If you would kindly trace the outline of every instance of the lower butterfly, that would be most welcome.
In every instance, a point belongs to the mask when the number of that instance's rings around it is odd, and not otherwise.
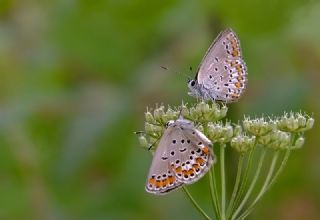
[[[165,131],[159,142],[158,146],[155,152],[149,172],[145,191],[159,195],[163,195],[184,185],[193,183],[205,175],[210,168],[214,161],[214,155],[212,151],[212,143],[203,133],[196,129],[191,121],[184,119],[181,117],[175,121],[171,121],[167,122]]]

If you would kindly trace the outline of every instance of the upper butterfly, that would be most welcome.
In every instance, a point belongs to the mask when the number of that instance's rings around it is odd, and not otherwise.
[[[247,68],[242,56],[239,39],[233,31],[229,28],[219,34],[209,48],[200,65],[194,80],[188,80],[188,86],[190,90],[189,95],[207,100],[214,100],[226,102],[226,103],[238,101],[245,89],[247,84]]]

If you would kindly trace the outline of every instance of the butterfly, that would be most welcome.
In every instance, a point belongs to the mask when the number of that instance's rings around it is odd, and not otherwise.
[[[194,123],[180,116],[176,121],[171,120],[166,123],[166,128],[155,152],[150,168],[145,188],[147,192],[159,195],[163,195],[184,185],[193,183],[205,175],[213,163],[215,158],[212,149],[212,142],[201,132],[195,128]]]
[[[238,101],[238,100],[244,92],[247,84],[247,70],[246,65],[243,59],[239,40],[235,33],[229,28],[220,33],[210,46],[198,69],[195,79],[187,81],[190,92],[188,94],[192,96],[200,98],[204,100],[214,100],[221,101],[226,103]]]

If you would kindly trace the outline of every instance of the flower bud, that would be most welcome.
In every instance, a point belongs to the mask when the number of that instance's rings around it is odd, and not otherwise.
[[[305,141],[304,137],[299,137],[295,142],[294,147],[293,145],[293,149],[298,149],[302,148],[303,145]]]
[[[227,113],[228,109],[226,105],[223,105],[221,108],[219,118],[221,119],[225,117]]]
[[[149,146],[149,144],[145,136],[143,135],[139,135],[138,140],[139,140],[139,144],[143,147],[148,148]]]
[[[162,134],[164,128],[160,126],[154,125],[146,122],[145,125],[145,132],[150,135],[157,135],[157,136]]]
[[[270,143],[265,147],[268,147],[277,150],[287,149],[290,145],[291,144],[290,141],[291,136],[290,133],[285,132],[277,130],[271,134],[271,139]]]
[[[271,134],[269,133],[270,134],[265,134],[267,135],[257,137],[257,142],[262,145],[266,146],[267,145],[271,142]]]
[[[163,105],[161,106],[160,107],[155,109],[154,112],[154,119],[159,123],[161,123],[162,117],[165,113],[164,111],[164,107]]]
[[[181,115],[184,117],[189,117],[190,115],[189,109],[188,109],[186,105],[183,104],[181,107]]]
[[[316,121],[312,118],[309,118],[306,123],[306,130],[307,130],[311,129],[314,125],[314,121]]]
[[[190,107],[190,114],[191,118],[195,121],[197,121],[199,117],[200,115],[201,117],[201,112],[199,116],[199,114],[199,113],[196,108],[192,107],[191,109]]]
[[[258,118],[254,119],[245,118],[243,122],[243,126],[245,130],[256,136],[261,136],[265,135],[275,129],[275,123],[272,121],[271,120],[267,122],[262,116],[262,118]]]
[[[202,102],[199,104],[200,111],[205,114],[209,112],[210,112],[210,108],[209,104]]]
[[[233,135],[233,130],[232,126],[227,123],[224,127],[222,124],[223,123],[215,123],[209,122],[208,125],[208,137],[214,142],[226,143],[230,141]]]
[[[235,125],[234,130],[234,135],[237,136],[241,134],[242,132],[242,127],[239,125]]]
[[[299,114],[297,119],[298,121],[298,126],[301,127],[305,127],[306,125],[306,123],[307,119],[303,116],[300,114]]]
[[[286,120],[286,124],[288,129],[288,131],[293,131],[299,128],[298,120],[293,117],[291,117]]]
[[[223,129],[224,134],[225,132],[225,137],[228,141],[229,140],[232,138],[233,134],[233,127],[231,125],[226,125]]]
[[[146,112],[145,113],[145,118],[146,122],[153,124],[156,123],[156,122],[152,114],[150,114],[152,113],[148,111]]]
[[[169,108],[168,109],[166,113],[162,115],[161,119],[163,122],[167,122],[171,120],[176,120],[178,116],[178,112],[175,112],[173,109]]]
[[[204,131],[204,129],[202,125],[200,125],[197,127],[197,131],[198,130],[203,133]]]
[[[239,153],[243,153],[242,154],[247,152],[253,148],[255,144],[255,136],[250,137],[245,135],[240,135],[236,136],[231,139],[231,144],[230,142],[231,147],[238,151]]]
[[[146,122],[145,125],[145,132],[148,134],[153,134],[154,132],[153,125],[149,123]]]

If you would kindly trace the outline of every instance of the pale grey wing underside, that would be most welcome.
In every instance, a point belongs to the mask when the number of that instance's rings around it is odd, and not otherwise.
[[[155,152],[149,172],[146,186],[146,190],[149,192],[161,195],[178,188],[184,184],[189,184],[195,182],[205,174],[209,169],[213,162],[212,143],[206,136],[196,129],[190,121],[182,119],[179,119],[167,128],[163,135]]]
[[[227,102],[231,102],[237,99],[244,93],[247,83],[246,65],[242,59],[234,59],[230,58],[230,59],[218,62],[212,66],[213,70],[204,76],[207,80],[203,80],[203,84],[199,86],[201,90],[202,89],[201,93],[205,94],[215,100],[222,100]]]
[[[178,128],[174,127],[168,127],[165,131],[162,137],[159,142],[158,146],[154,154],[152,162],[150,167],[146,185],[146,191],[156,194],[165,194],[171,191],[180,187],[184,183],[177,181],[177,180],[172,171],[169,164],[169,154],[171,146],[172,139],[175,138],[176,134]]]
[[[211,148],[212,144],[210,140],[203,134],[195,128],[181,126],[182,130],[181,131],[180,139],[175,143],[176,147],[173,148],[176,152],[170,154],[169,160],[172,170],[175,174],[176,178],[180,181],[186,184],[190,184],[198,180],[207,173],[214,161],[214,156]]]
[[[221,32],[209,48],[200,65],[197,75],[198,90],[201,90],[197,93],[202,94],[204,99],[211,99],[220,100],[228,102],[236,101],[243,93],[247,83],[247,72],[246,65],[242,58],[242,54],[240,46],[240,42],[235,33],[230,29],[226,29],[225,31]]]

